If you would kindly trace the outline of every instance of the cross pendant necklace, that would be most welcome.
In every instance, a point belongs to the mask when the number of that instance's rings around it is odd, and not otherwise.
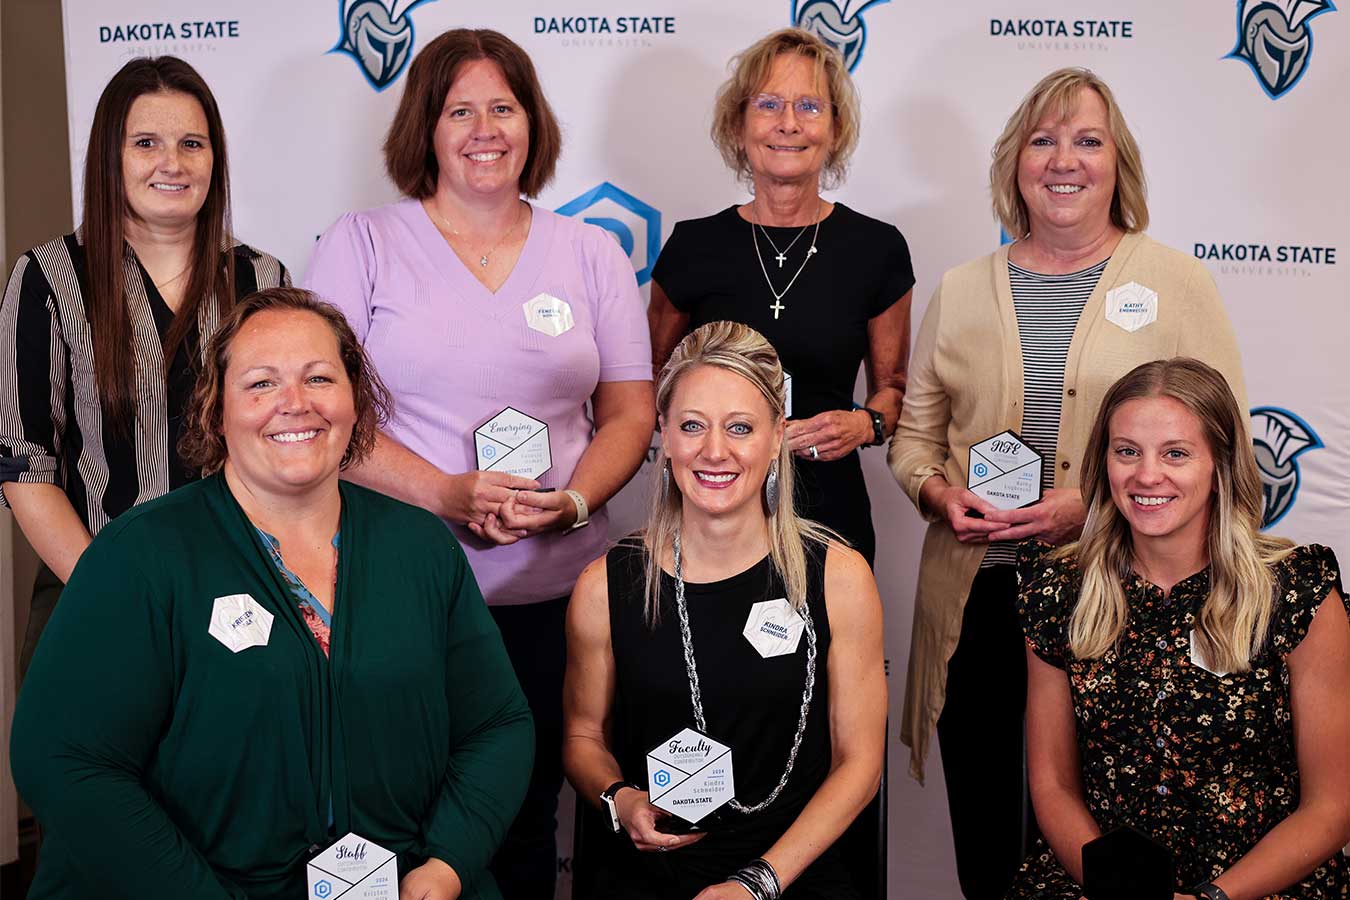
[[[822,219],[818,213],[811,243],[801,264],[787,285],[781,292],[777,290],[768,274],[756,232],[756,227],[763,234],[777,254],[774,258],[778,261],[780,270],[786,258],[786,254],[811,225],[805,226],[787,247],[780,252],[765,229],[752,220],[752,241],[763,276],[776,302],[768,307],[773,313],[775,321],[779,319],[780,313],[787,308],[780,301],[792,287],[813,256],[818,252],[816,244]]]

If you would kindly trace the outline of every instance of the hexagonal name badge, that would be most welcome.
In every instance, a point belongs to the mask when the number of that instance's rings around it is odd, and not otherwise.
[[[1157,292],[1135,282],[1130,282],[1107,291],[1105,299],[1105,318],[1109,321],[1128,332],[1134,332],[1152,323],[1157,319],[1159,298]]]
[[[563,300],[546,293],[540,293],[524,303],[523,308],[528,327],[543,334],[556,337],[574,328],[574,320],[570,304]]]
[[[770,601],[763,601],[753,604],[743,630],[743,635],[763,658],[768,658],[796,653],[805,625],[805,620],[785,597]]]
[[[691,823],[697,823],[735,797],[731,748],[689,728],[685,728],[647,753],[649,800],[654,806]]]
[[[1020,508],[1041,500],[1042,457],[1014,432],[1009,429],[970,447],[968,474],[968,489],[997,508],[1003,510]]]
[[[508,406],[475,430],[474,437],[478,469],[484,471],[499,471],[527,478],[537,479],[551,468],[551,450],[547,424]]]
[[[273,614],[259,604],[247,593],[217,597],[214,601],[208,632],[234,654],[250,647],[267,646],[274,618]]]
[[[354,833],[350,832],[310,861],[306,867],[309,900],[334,900],[349,894],[362,900],[398,900],[399,892],[397,858],[394,853]]]

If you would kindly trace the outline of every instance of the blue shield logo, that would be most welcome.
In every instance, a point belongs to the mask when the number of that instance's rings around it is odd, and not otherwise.
[[[1332,0],[1237,0],[1237,44],[1226,58],[1237,58],[1247,63],[1270,98],[1278,99],[1297,84],[1306,71],[1312,50],[1312,34],[1308,25],[1315,16],[1336,10]]]
[[[327,880],[321,880],[315,883],[314,890],[315,897],[324,900],[332,895],[332,884]]]
[[[340,39],[330,52],[342,52],[351,56],[374,89],[380,92],[397,80],[411,58],[415,36],[410,13],[413,8],[431,0],[339,0]]]
[[[809,31],[834,48],[841,54],[850,72],[854,71],[861,61],[866,41],[866,24],[861,14],[870,7],[890,0],[792,0],[791,22],[793,26]]]
[[[1290,411],[1274,407],[1261,407],[1250,410],[1250,421],[1255,455],[1261,478],[1264,498],[1262,529],[1269,528],[1283,518],[1295,502],[1301,483],[1301,478],[1297,458],[1304,452],[1323,447],[1322,441],[1308,424]]]
[[[557,208],[555,212],[567,216],[583,216],[585,222],[599,226],[610,232],[633,263],[638,284],[642,285],[649,281],[661,244],[661,214],[657,209],[608,182],[603,183]]]
[[[653,782],[659,787],[664,787],[670,784],[671,778],[670,773],[666,770],[663,769],[656,772],[653,777]]]

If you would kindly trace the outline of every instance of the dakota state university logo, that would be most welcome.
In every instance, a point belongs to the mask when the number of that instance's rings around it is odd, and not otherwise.
[[[1280,520],[1294,504],[1301,482],[1297,457],[1306,451],[1323,447],[1323,443],[1309,425],[1293,413],[1276,407],[1260,407],[1250,410],[1250,422],[1255,454],[1261,478],[1264,498],[1262,528],[1268,528]]]
[[[1312,34],[1309,28],[1310,20],[1322,13],[1336,10],[1332,0],[1237,0],[1237,45],[1227,57],[1241,59],[1248,64],[1271,99],[1277,99],[1294,87],[1306,71],[1312,50]]]
[[[840,52],[850,72],[854,71],[861,61],[866,40],[866,26],[862,16],[863,12],[870,7],[890,0],[793,0],[791,21],[794,26],[809,31]]]
[[[329,52],[342,52],[352,56],[373,88],[381,92],[399,77],[411,56],[415,35],[409,12],[415,7],[431,0],[338,0],[341,32],[338,44]]]

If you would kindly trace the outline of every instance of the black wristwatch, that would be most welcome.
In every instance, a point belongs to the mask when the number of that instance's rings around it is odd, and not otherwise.
[[[1231,900],[1225,891],[1212,882],[1206,882],[1194,887],[1193,892],[1199,900]]]
[[[619,790],[626,788],[632,788],[636,790],[640,790],[637,785],[631,782],[621,780],[613,784],[600,794],[600,798],[609,816],[611,827],[616,834],[622,832],[622,824],[619,818],[615,801],[615,797]]]
[[[871,418],[873,429],[873,440],[868,446],[876,446],[885,443],[885,420],[883,414],[876,410],[864,406],[859,408],[867,413]]]

